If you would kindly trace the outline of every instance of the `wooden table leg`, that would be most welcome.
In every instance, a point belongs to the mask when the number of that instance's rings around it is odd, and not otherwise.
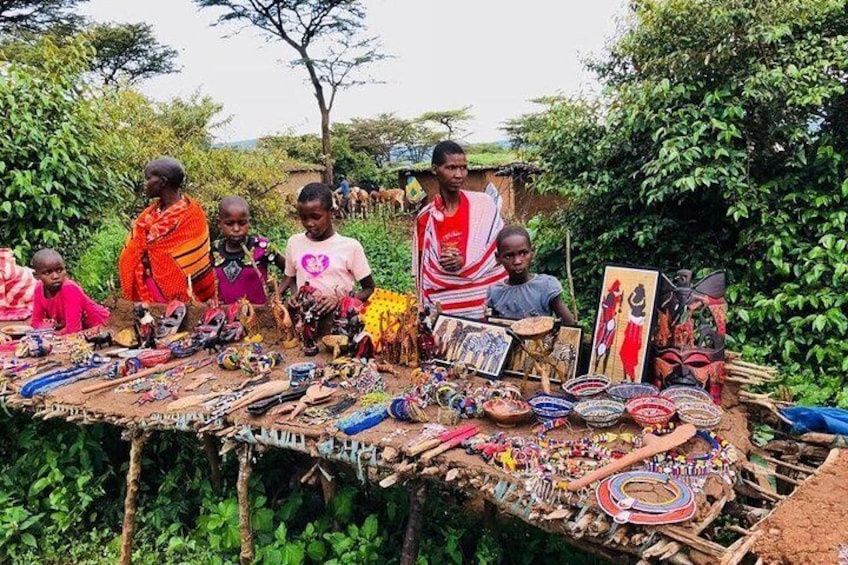
[[[222,489],[221,464],[218,441],[214,435],[208,434],[203,434],[201,441],[210,466],[210,481],[213,489],[216,493],[220,493]]]
[[[252,469],[253,446],[249,444],[242,444],[238,446],[239,469],[237,483],[237,491],[239,511],[239,524],[241,540],[240,565],[248,565],[254,562],[254,544],[250,514],[249,482]]]
[[[425,483],[418,483],[412,485],[409,492],[409,512],[408,521],[404,538],[400,560],[400,565],[414,565],[417,563],[418,549],[421,531],[423,524],[423,517],[427,492],[427,487]]]
[[[121,550],[120,565],[130,565],[132,561],[132,551],[137,505],[138,486],[141,469],[141,464],[143,448],[151,432],[132,429],[124,431],[124,438],[131,441],[129,469],[127,473],[126,482],[127,486],[124,505],[124,515],[121,538]]]

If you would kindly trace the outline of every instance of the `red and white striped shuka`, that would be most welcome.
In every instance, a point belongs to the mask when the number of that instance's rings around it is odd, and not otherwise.
[[[438,303],[443,313],[475,319],[485,318],[485,304],[488,288],[507,277],[505,270],[495,261],[496,235],[505,226],[494,201],[485,193],[463,191],[469,202],[469,229],[465,265],[457,272],[451,273],[443,270],[438,261],[441,251],[435,224],[443,219],[444,206],[439,196],[420,212],[418,217],[427,216],[421,248],[417,233],[413,239],[413,269],[419,301],[422,305],[433,307]]]
[[[31,316],[33,298],[36,282],[32,269],[17,265],[11,249],[5,248],[0,248],[0,321],[24,320]]]

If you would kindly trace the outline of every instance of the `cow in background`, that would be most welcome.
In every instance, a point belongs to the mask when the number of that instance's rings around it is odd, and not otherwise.
[[[381,189],[370,194],[372,204],[382,209],[388,209],[394,212],[399,212],[403,213],[405,210],[405,192],[400,189]]]
[[[349,202],[351,217],[356,218],[358,217],[363,219],[367,218],[370,200],[368,192],[364,189],[358,186],[351,187],[351,192]]]

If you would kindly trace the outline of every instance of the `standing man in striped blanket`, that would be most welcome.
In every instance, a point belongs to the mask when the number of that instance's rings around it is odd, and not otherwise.
[[[439,183],[439,193],[431,203],[425,206],[417,216],[415,237],[413,243],[413,268],[419,302],[424,307],[439,306],[443,313],[478,319],[484,319],[487,288],[506,278],[506,271],[495,261],[496,237],[504,224],[493,199],[485,193],[463,191],[462,187],[468,173],[466,156],[462,147],[452,141],[442,141],[434,147],[432,159],[432,169]]]

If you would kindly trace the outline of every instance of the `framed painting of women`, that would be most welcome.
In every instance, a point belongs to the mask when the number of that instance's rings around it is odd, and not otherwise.
[[[594,330],[589,368],[590,372],[607,376],[614,382],[641,382],[647,370],[651,331],[654,320],[656,299],[660,273],[657,269],[616,265],[605,265]]]

